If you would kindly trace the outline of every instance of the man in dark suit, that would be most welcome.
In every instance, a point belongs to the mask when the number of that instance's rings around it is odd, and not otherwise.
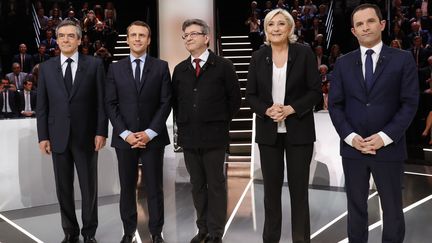
[[[171,86],[169,69],[167,62],[151,57],[147,53],[147,48],[150,43],[151,31],[149,26],[143,21],[134,21],[127,29],[127,42],[130,48],[130,55],[116,63],[111,65],[107,76],[106,87],[106,109],[110,120],[113,126],[112,145],[116,150],[118,162],[121,189],[120,198],[120,212],[123,223],[124,233],[121,243],[135,242],[135,232],[137,228],[137,217],[136,190],[138,175],[138,163],[142,162],[143,176],[146,185],[149,216],[149,228],[153,243],[164,243],[161,233],[164,222],[163,168],[164,147],[170,142],[168,135],[166,124],[171,108]]]
[[[14,84],[12,84],[6,79],[2,79],[0,85],[0,119],[10,118],[14,118],[18,116],[19,104],[19,95],[16,88]]]
[[[62,226],[65,236],[63,243],[74,243],[79,241],[80,228],[75,214],[74,191],[73,183],[74,179],[74,164],[77,171],[81,190],[82,204],[82,218],[83,226],[80,233],[84,236],[84,243],[95,243],[95,235],[98,224],[97,203],[97,163],[98,151],[105,145],[108,123],[104,108],[104,82],[105,74],[102,63],[99,59],[78,54],[78,49],[82,35],[81,28],[70,21],[63,21],[58,26],[56,31],[61,53],[59,57],[52,58],[40,65],[39,72],[36,115],[40,150],[45,154],[52,154],[57,194],[60,207]]]
[[[33,65],[33,60],[31,55],[29,54],[27,54],[27,46],[23,43],[19,45],[19,53],[13,56],[12,62],[14,62],[19,63],[21,67],[21,71],[26,73],[30,73],[32,69]]]
[[[46,52],[46,45],[41,43],[39,46],[38,51],[38,53],[34,54],[33,57],[33,62],[35,65],[39,63],[41,63],[49,59],[50,57]]]
[[[184,22],[182,28],[185,47],[191,54],[188,58],[177,65],[173,73],[173,81],[174,97],[173,101],[174,115],[178,129],[178,144],[182,146],[187,169],[190,175],[190,181],[192,185],[192,194],[197,217],[198,234],[192,239],[190,243],[200,243],[204,241],[210,243],[222,242],[222,237],[226,220],[227,201],[226,182],[223,171],[226,151],[229,139],[229,125],[231,120],[240,107],[241,100],[240,89],[234,67],[230,61],[216,55],[208,49],[209,43],[209,27],[205,22],[199,19],[191,19]]]
[[[19,100],[20,107],[19,109],[21,118],[22,117],[35,117],[36,102],[37,96],[36,91],[32,90],[33,84],[33,82],[29,80],[25,80],[23,85],[24,87],[23,91],[19,93]]]
[[[368,242],[368,220],[367,205],[370,175],[372,174],[381,200],[381,205],[383,212],[383,223],[382,242],[403,242],[405,229],[402,200],[402,190],[403,167],[404,161],[407,157],[405,133],[417,110],[419,93],[416,66],[412,56],[409,52],[382,45],[381,34],[386,24],[382,17],[379,7],[371,4],[363,4],[354,9],[352,16],[352,32],[359,42],[360,48],[338,59],[333,72],[329,98],[329,109],[331,118],[336,130],[341,138],[340,151],[342,158],[348,204],[348,236],[349,242]]]

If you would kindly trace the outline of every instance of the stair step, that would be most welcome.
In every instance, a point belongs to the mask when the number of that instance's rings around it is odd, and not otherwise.
[[[221,36],[221,39],[231,39],[246,38],[250,38],[247,36]]]
[[[235,49],[222,49],[222,51],[227,52],[235,52],[248,51],[252,51],[252,48],[239,48]]]
[[[239,45],[249,45],[252,43],[248,42],[231,42],[227,43],[222,43],[222,46],[226,46]]]

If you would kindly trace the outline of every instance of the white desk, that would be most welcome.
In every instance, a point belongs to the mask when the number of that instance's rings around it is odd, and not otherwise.
[[[15,119],[13,120],[0,120],[0,211],[10,210],[24,208],[57,203],[54,175],[51,156],[43,155],[39,152],[35,119]],[[107,139],[107,146],[100,151],[98,159],[98,196],[104,196],[118,194],[120,190],[118,175],[117,162],[115,152],[110,146],[111,140]],[[75,199],[80,200],[80,195],[78,181],[75,172]],[[111,125],[109,135],[111,137]]]

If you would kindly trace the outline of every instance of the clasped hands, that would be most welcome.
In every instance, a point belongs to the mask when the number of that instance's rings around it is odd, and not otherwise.
[[[141,132],[137,132],[129,134],[126,138],[126,142],[128,142],[132,147],[130,148],[146,148],[147,143],[151,140],[150,139],[148,135],[143,131],[139,131]]]
[[[357,135],[353,138],[352,142],[352,146],[364,154],[368,154],[375,155],[377,150],[384,146],[384,142],[382,138],[378,134],[374,134],[366,138],[362,138],[361,136]]]
[[[287,117],[292,114],[296,112],[295,111],[290,105],[284,106],[285,105],[274,103],[276,104],[274,104],[266,110],[265,114],[269,117],[275,122],[280,122],[285,120],[286,118]]]

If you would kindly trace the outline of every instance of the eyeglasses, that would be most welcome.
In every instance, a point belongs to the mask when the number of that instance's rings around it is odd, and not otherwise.
[[[189,33],[186,33],[182,35],[182,38],[183,40],[189,38],[187,37],[195,38],[199,35],[206,35],[205,33],[199,32],[193,32]]]

